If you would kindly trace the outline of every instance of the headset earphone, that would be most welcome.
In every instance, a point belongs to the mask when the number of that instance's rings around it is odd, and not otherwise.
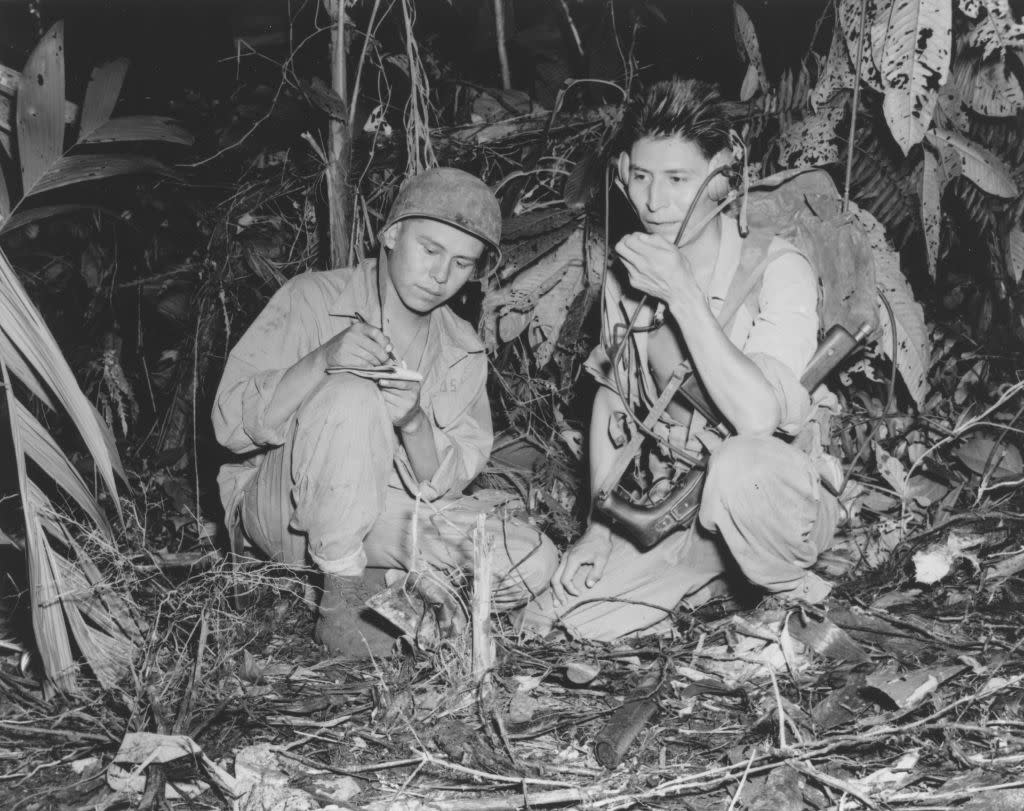
[[[716,204],[715,208],[694,227],[691,239],[701,232],[706,225],[738,198],[742,198],[738,217],[741,236],[747,236],[747,195],[749,182],[748,173],[747,150],[742,140],[734,129],[728,132],[729,148],[713,156],[709,164],[709,169],[685,215],[674,243],[680,247],[690,240],[682,240],[697,205],[705,192],[710,200]],[[623,150],[613,162],[615,186],[621,191],[627,202],[639,218],[639,213],[630,196],[627,187],[631,167],[629,154]],[[733,186],[741,187],[738,192]]]
[[[747,236],[747,204],[749,185],[748,162],[746,147],[736,131],[730,129],[728,135],[730,148],[714,156],[709,164],[709,171],[699,187],[682,221],[674,243],[680,247],[690,240],[683,240],[691,219],[704,192],[716,206],[694,226],[690,239],[699,234],[709,222],[731,205],[739,197],[738,225],[741,236]],[[601,300],[602,341],[606,333],[610,342],[608,347],[615,387],[635,428],[661,443],[665,444],[675,453],[685,456],[687,452],[677,447],[669,440],[656,436],[644,428],[643,422],[633,411],[625,394],[619,367],[631,334],[659,329],[664,320],[664,303],[659,302],[649,325],[638,326],[637,321],[649,297],[644,294],[625,326],[621,338],[612,334],[606,310],[605,296],[602,291]],[[623,150],[617,158],[607,164],[608,172],[634,212],[640,216],[628,192],[627,186],[630,169],[630,156]],[[605,194],[605,250],[608,242],[609,196]],[[603,274],[607,275],[609,262],[605,258]],[[739,186],[739,191],[733,188],[734,184]],[[602,278],[602,290],[606,284]]]

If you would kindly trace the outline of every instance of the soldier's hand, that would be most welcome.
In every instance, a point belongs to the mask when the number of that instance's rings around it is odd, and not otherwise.
[[[570,596],[577,597],[582,590],[576,579],[588,568],[584,581],[585,588],[590,589],[599,582],[604,575],[613,547],[613,541],[607,528],[592,523],[578,540],[566,551],[554,573],[551,583],[555,601],[560,604],[567,602]]]
[[[386,335],[378,328],[366,323],[357,323],[332,338],[323,345],[322,349],[326,366],[337,367],[368,368],[389,362],[388,351],[391,345]]]
[[[631,285],[638,290],[662,301],[669,302],[680,296],[689,294],[696,286],[690,264],[673,244],[661,236],[638,232],[625,235],[615,246],[615,250],[627,271]]]
[[[426,417],[420,408],[420,400],[421,382],[415,381],[383,378],[377,381],[383,396],[386,408],[393,425],[405,431],[412,431],[417,429],[421,420]]]

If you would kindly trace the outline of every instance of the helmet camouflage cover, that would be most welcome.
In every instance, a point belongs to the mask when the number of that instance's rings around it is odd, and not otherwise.
[[[406,180],[402,185],[384,226],[384,231],[395,223],[408,218],[425,218],[439,221],[459,229],[483,241],[492,254],[489,266],[494,268],[500,260],[500,245],[502,218],[498,201],[488,186],[478,177],[457,168],[441,167],[426,170]]]

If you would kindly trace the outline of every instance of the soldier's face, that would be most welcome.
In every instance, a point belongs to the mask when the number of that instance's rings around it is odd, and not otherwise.
[[[406,307],[418,313],[426,313],[448,301],[470,279],[486,247],[481,240],[449,225],[434,220],[412,218],[398,222],[384,234],[385,247],[391,250],[388,267],[391,284]]]
[[[661,137],[647,136],[635,142],[630,150],[628,173],[624,180],[628,194],[645,227],[651,232],[673,241],[700,186],[710,170],[710,162],[693,142],[678,136]],[[691,224],[698,222],[715,206],[704,191],[691,219]]]

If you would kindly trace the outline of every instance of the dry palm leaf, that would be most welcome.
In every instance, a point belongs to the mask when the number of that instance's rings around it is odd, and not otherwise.
[[[77,502],[110,544],[116,543],[112,529],[96,499],[54,439],[15,395],[11,373],[23,380],[29,390],[50,391],[76,424],[118,509],[114,470],[122,471],[108,430],[81,390],[55,340],[25,292],[4,255],[0,251],[0,361],[25,522],[26,537],[24,548],[28,563],[33,629],[48,680],[60,691],[76,690],[78,670],[71,643],[71,637],[101,683],[109,688],[131,660],[131,653],[137,632],[123,607],[112,612],[117,603],[97,597],[93,589],[102,589],[98,571],[80,552],[75,563],[58,555],[51,545],[51,536],[71,548],[71,535],[38,483],[29,475],[28,459]]]

